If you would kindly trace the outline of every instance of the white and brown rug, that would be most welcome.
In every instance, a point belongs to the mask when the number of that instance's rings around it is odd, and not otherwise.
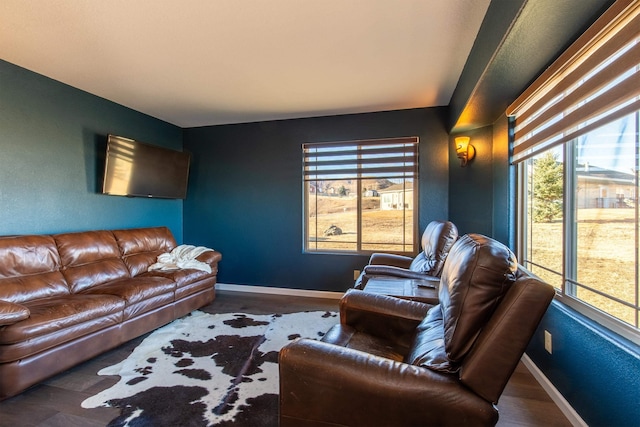
[[[85,408],[108,406],[120,408],[122,414],[110,422],[110,426],[278,426],[278,352],[288,342],[299,337],[320,338],[333,325],[340,321],[336,312],[302,312],[286,314],[258,315],[237,313],[211,315],[198,310],[151,333],[124,361],[101,370],[98,375],[117,375],[121,377],[117,384],[85,400],[81,406]]]

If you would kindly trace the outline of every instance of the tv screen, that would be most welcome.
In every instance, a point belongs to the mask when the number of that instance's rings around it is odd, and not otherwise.
[[[144,143],[118,136],[108,135],[105,169],[102,192],[109,195],[130,196],[153,198],[165,198],[182,199],[186,197],[190,159],[190,154]]]

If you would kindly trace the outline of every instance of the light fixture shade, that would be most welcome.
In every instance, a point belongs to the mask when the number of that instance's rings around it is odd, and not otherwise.
[[[461,160],[461,167],[463,167],[471,160],[475,157],[475,149],[470,143],[470,137],[460,136],[455,138],[455,145],[457,157]]]

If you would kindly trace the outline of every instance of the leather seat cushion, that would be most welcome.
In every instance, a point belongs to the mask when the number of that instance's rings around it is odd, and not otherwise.
[[[126,307],[157,296],[175,291],[175,283],[169,279],[162,277],[156,277],[146,276],[144,277],[138,277],[122,279],[101,285],[89,288],[82,293],[85,294],[104,294],[116,296],[124,300]]]
[[[5,301],[0,300],[0,326],[13,324],[17,322],[29,318],[30,313],[29,309],[25,306],[20,304],[16,304],[11,302]]]
[[[125,302],[120,298],[109,295],[70,295],[62,297],[55,297],[24,303],[31,313],[29,317],[17,323],[0,328],[0,344],[10,344],[30,340],[48,334],[59,331],[112,314],[116,314],[122,318]]]
[[[211,274],[201,270],[191,269],[165,270],[156,270],[144,273],[138,277],[163,277],[175,282],[178,288],[184,287],[190,284],[208,277],[214,277],[217,273],[217,266],[211,266],[212,270]]]
[[[336,324],[325,335],[322,339],[323,342],[331,343],[342,347],[365,352],[371,354],[400,362],[403,361],[407,348],[400,348],[381,338],[358,331],[354,328],[343,324]]]

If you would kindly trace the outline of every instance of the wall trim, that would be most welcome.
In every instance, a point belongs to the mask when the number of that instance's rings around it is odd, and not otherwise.
[[[335,299],[338,300],[345,294],[342,292],[322,291],[287,288],[247,285],[228,284],[222,283],[215,283],[216,290],[222,290],[238,292],[243,292],[269,294],[306,297],[315,298]]]
[[[576,427],[588,427],[588,425],[580,416],[559,391],[555,387],[552,382],[548,379],[526,353],[522,356],[521,360],[525,366],[548,394],[561,411],[567,418],[572,425]]]

